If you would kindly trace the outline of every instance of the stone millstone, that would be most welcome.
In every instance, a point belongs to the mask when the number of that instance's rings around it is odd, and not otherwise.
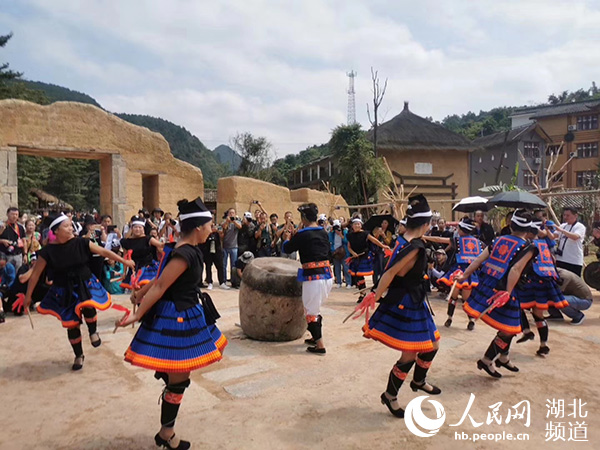
[[[244,270],[239,296],[240,321],[242,329],[246,335],[253,339],[268,341],[289,341],[299,339],[306,331],[307,327],[302,300],[302,284],[297,281],[297,273],[300,266],[299,262],[287,259],[274,257],[255,258]]]

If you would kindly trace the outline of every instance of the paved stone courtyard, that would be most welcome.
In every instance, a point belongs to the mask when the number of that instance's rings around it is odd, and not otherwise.
[[[238,290],[215,290],[210,292],[222,316],[218,324],[229,340],[223,361],[192,374],[192,385],[186,393],[177,424],[179,436],[192,441],[194,448],[227,449],[360,449],[399,448],[409,445],[414,449],[465,448],[465,443],[455,438],[455,433],[529,433],[529,441],[469,442],[467,448],[556,448],[575,449],[598,448],[600,437],[599,387],[595,376],[600,372],[600,305],[594,304],[582,326],[576,327],[566,323],[550,323],[550,354],[545,360],[535,356],[537,341],[513,345],[512,360],[522,370],[515,375],[504,370],[505,376],[498,381],[477,370],[476,363],[495,333],[488,326],[479,322],[473,332],[466,331],[467,317],[457,308],[453,328],[444,328],[446,303],[434,293],[431,301],[442,336],[441,347],[428,379],[444,391],[436,398],[445,408],[446,419],[438,434],[428,438],[416,437],[380,403],[379,396],[385,387],[388,372],[400,353],[361,337],[362,320],[341,322],[355,305],[354,291],[334,289],[323,310],[327,356],[307,354],[302,340],[282,343],[259,342],[245,338],[238,324]],[[99,313],[99,328],[104,344],[95,350],[84,336],[85,366],[81,372],[71,373],[72,353],[64,331],[53,317],[32,314],[36,330],[31,330],[27,318],[10,316],[0,328],[0,381],[2,404],[0,419],[4,429],[0,436],[0,449],[133,449],[154,448],[153,436],[158,429],[160,409],[157,403],[162,387],[150,371],[125,364],[121,358],[135,331],[131,328],[112,333],[114,320],[122,314],[113,309]],[[526,428],[524,420],[514,419],[505,424],[508,409],[524,400],[531,402],[531,424]],[[588,442],[567,442],[576,420],[585,422]],[[546,402],[552,399],[565,400],[564,418],[548,416]],[[570,403],[579,398],[585,403],[586,418],[568,417]],[[472,392],[476,396],[469,413],[480,426],[474,427],[469,418],[457,427],[448,426],[460,422]],[[497,404],[503,425],[485,423],[491,406]],[[399,401],[403,406],[420,394],[411,392],[407,382],[400,392]],[[546,429],[551,421],[558,442],[546,442]],[[435,409],[425,400],[422,412],[434,419]],[[127,296],[116,296],[115,302],[128,305]]]

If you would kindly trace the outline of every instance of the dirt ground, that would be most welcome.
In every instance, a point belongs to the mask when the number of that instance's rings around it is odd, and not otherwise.
[[[467,318],[458,308],[452,328],[444,328],[446,303],[435,293],[430,297],[442,338],[441,347],[427,378],[444,391],[434,399],[442,403],[447,417],[439,432],[431,437],[419,437],[409,432],[404,421],[392,417],[378,399],[386,385],[388,372],[400,353],[361,336],[362,320],[341,323],[355,305],[354,291],[334,289],[323,310],[327,356],[307,354],[302,340],[283,343],[258,342],[245,338],[238,325],[238,290],[210,292],[222,316],[218,325],[230,340],[222,361],[192,374],[192,386],[186,392],[177,423],[178,435],[193,442],[193,448],[226,449],[369,449],[410,447],[415,450],[444,448],[511,449],[557,448],[572,449],[600,448],[599,364],[600,336],[600,296],[586,315],[586,321],[578,327],[565,323],[550,323],[550,355],[545,359],[535,356],[538,340],[513,345],[512,360],[521,370],[517,375],[502,369],[505,376],[498,381],[477,370],[476,363],[496,333],[482,322],[471,332],[466,330]],[[99,313],[99,328],[104,344],[95,350],[84,336],[85,366],[79,373],[70,371],[73,356],[64,331],[54,317],[32,314],[36,330],[31,330],[27,318],[10,316],[0,327],[0,397],[1,449],[154,449],[153,435],[158,431],[160,408],[157,403],[162,387],[150,371],[126,365],[122,356],[135,331],[131,328],[112,333],[114,320],[122,314],[113,309]],[[529,434],[529,441],[460,441],[455,435],[502,433]],[[506,424],[507,411],[524,399],[530,402],[530,426],[523,419],[513,418]],[[410,390],[407,382],[400,391],[399,400],[402,405],[421,395]],[[476,396],[469,413],[479,426],[475,427],[468,418],[458,426],[472,394]],[[503,424],[485,422],[495,404]],[[422,406],[425,416],[435,418],[435,409],[426,399]],[[547,403],[564,401],[564,411],[555,408],[549,418]],[[586,404],[571,417],[575,398]],[[546,442],[548,426],[554,428],[553,440]],[[117,296],[115,302],[127,305],[127,296]],[[587,438],[587,442],[568,441]]]

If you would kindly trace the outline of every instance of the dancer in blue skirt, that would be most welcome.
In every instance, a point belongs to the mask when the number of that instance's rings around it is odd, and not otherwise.
[[[532,225],[532,215],[524,210],[516,210],[512,217],[510,227],[513,234],[502,236],[496,239],[491,247],[487,247],[475,261],[469,265],[461,277],[456,278],[459,283],[468,279],[480,266],[479,283],[463,306],[466,313],[475,319],[480,318],[498,332],[482,358],[477,363],[478,369],[483,370],[493,377],[499,378],[503,375],[492,366],[502,367],[515,373],[520,370],[509,361],[509,352],[512,339],[521,332],[519,292],[517,285],[531,271],[531,262],[538,250],[525,239]],[[504,304],[489,310],[491,300],[497,292],[503,292],[509,294],[509,300]]]
[[[47,268],[52,277],[53,284],[38,306],[37,311],[41,314],[52,315],[59,319],[67,330],[68,337],[75,354],[72,370],[80,370],[83,366],[84,358],[80,326],[83,316],[87,325],[92,346],[97,347],[102,343],[96,327],[96,309],[105,310],[111,306],[111,298],[95,275],[90,271],[90,262],[93,254],[123,263],[126,267],[133,267],[133,261],[126,261],[118,255],[83,238],[75,238],[71,219],[65,215],[60,215],[52,220],[49,227],[52,237],[51,242],[37,253],[38,258],[30,278],[24,301],[25,310],[29,307],[34,290],[42,273]]]
[[[212,216],[201,199],[190,202],[183,200],[178,203],[181,233],[179,243],[165,247],[165,253],[157,278],[132,297],[143,296],[137,312],[126,316],[115,325],[123,327],[140,320],[141,325],[125,354],[125,360],[131,364],[156,371],[155,378],[164,380],[167,384],[162,394],[161,429],[155,436],[155,444],[170,449],[190,449],[190,443],[176,437],[174,427],[178,412],[185,390],[190,384],[190,372],[221,360],[227,341],[215,324],[218,314],[208,296],[200,292],[202,268],[202,253],[198,245],[206,241],[211,232]]]
[[[543,311],[547,311],[551,307],[561,309],[569,305],[557,283],[559,278],[553,257],[545,237],[546,236],[542,221],[534,219],[529,237],[538,251],[533,261],[533,270],[524,285],[519,291],[521,311],[521,323],[524,335],[516,342],[521,343],[534,339],[534,334],[530,329],[528,320],[525,314],[525,310],[531,310],[539,335],[540,347],[536,352],[537,356],[545,357],[550,350],[547,344],[549,332],[548,325],[543,316]]]
[[[404,411],[399,405],[397,399],[398,392],[412,367],[416,364],[410,387],[414,391],[421,390],[431,395],[441,394],[441,389],[426,382],[426,376],[439,347],[440,336],[425,298],[429,281],[424,278],[427,272],[427,256],[422,238],[429,228],[432,214],[426,199],[422,194],[409,198],[405,235],[398,237],[397,244],[375,291],[369,294],[363,301],[363,305],[376,302],[380,303],[370,320],[363,327],[364,337],[374,339],[403,353],[390,372],[386,390],[381,396],[381,401],[395,417],[404,418]],[[387,290],[387,296],[382,296]]]
[[[453,274],[455,277],[457,271],[463,272],[482,252],[482,242],[471,234],[476,230],[476,226],[470,218],[465,218],[458,223],[458,235],[453,238],[447,238],[431,236],[426,236],[425,239],[429,241],[451,245],[451,257],[450,266],[443,276],[438,279],[438,283],[443,284],[452,289],[452,295],[448,303],[448,318],[443,326],[450,327],[452,323],[455,309],[460,294],[463,303],[468,300],[472,290],[477,286],[479,281],[477,272],[474,272],[468,279],[461,283],[454,284]],[[469,316],[469,322],[466,328],[470,331],[474,330],[475,322],[473,318]]]
[[[122,289],[138,290],[155,278],[158,272],[159,261],[154,259],[154,250],[163,248],[164,244],[154,237],[145,235],[145,222],[134,215],[131,220],[131,236],[120,240],[120,245],[135,263],[135,270],[128,271],[121,285]]]

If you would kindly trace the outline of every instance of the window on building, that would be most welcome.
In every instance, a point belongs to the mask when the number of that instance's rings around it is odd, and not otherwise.
[[[576,187],[581,187],[598,186],[598,175],[597,171],[577,171],[576,174]]]
[[[530,172],[524,172],[523,177],[523,181],[525,186],[534,186],[535,181],[536,177],[535,174],[534,174]]]
[[[577,144],[577,158],[590,158],[598,156],[598,142],[591,143],[587,143]]]
[[[587,130],[598,129],[598,115],[585,115],[577,117],[577,130]]]
[[[548,145],[546,148],[546,155],[548,156],[560,154],[563,154],[563,147],[560,145]]]
[[[524,143],[524,156],[530,158],[536,158],[540,157],[539,146],[539,142],[527,141],[525,142]]]
[[[561,182],[563,181],[564,173],[563,171],[559,172],[555,172],[551,174],[550,181],[553,182]]]

